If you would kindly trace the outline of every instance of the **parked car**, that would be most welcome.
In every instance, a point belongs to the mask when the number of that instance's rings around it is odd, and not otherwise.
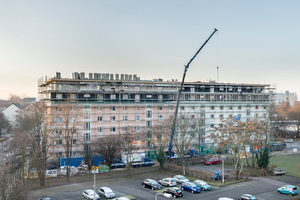
[[[114,200],[131,200],[129,198],[125,197],[119,197],[117,198],[112,199]]]
[[[289,139],[284,140],[285,143],[293,143],[293,139],[289,138]]]
[[[284,194],[293,195],[293,196],[298,194],[297,187],[295,186],[290,185],[286,185],[284,186],[283,186],[277,189],[277,192],[281,193],[279,194]]]
[[[170,187],[178,185],[177,184],[176,180],[172,178],[165,178],[160,180],[157,182],[163,186],[167,186]]]
[[[217,158],[214,158],[210,159],[206,161],[205,160],[205,165],[211,165],[216,164],[220,164],[220,160]]]
[[[185,182],[183,183],[182,184],[181,188],[184,192],[184,190],[186,191],[190,191],[192,193],[200,193],[201,191],[201,189],[195,184],[191,182]]]
[[[146,179],[142,182],[142,186],[145,188],[147,187],[153,189],[151,190],[162,189],[162,186],[156,181],[152,179]]]
[[[182,190],[176,187],[171,187],[173,188],[169,188],[165,189],[163,193],[166,194],[171,194],[173,198],[182,197],[183,195],[183,194]]]
[[[286,173],[286,169],[284,168],[273,168],[273,175],[281,175],[281,176],[285,174]]]
[[[177,183],[190,182],[188,181],[190,180],[185,177],[181,175],[175,175],[174,178],[175,179]]]
[[[245,194],[241,195],[238,199],[239,200],[258,200],[256,197],[250,194]]]
[[[221,180],[222,178],[222,173],[218,171],[217,172],[213,172],[213,175],[211,176],[211,180]],[[228,177],[227,173],[226,175],[225,173],[224,178],[227,179]]]
[[[115,194],[110,188],[106,187],[100,187],[98,191],[100,196],[105,198],[107,199],[116,197],[115,196]]]
[[[99,200],[99,195],[96,193],[94,193],[94,190],[90,189],[86,189],[88,190],[84,190],[82,196],[84,199],[93,200]]]
[[[211,190],[211,186],[209,185],[205,182],[201,180],[196,180],[192,183],[194,183],[202,190],[208,191]]]

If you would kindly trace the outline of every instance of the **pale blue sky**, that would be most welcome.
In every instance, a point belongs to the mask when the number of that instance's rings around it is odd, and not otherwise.
[[[72,72],[101,73],[123,73],[136,74],[143,79],[163,78],[164,80],[177,79],[181,80],[185,65],[213,31],[215,27],[220,31],[212,38],[191,65],[186,77],[186,81],[205,81],[217,79],[217,66],[220,67],[219,82],[266,83],[277,87],[278,91],[290,90],[300,94],[300,57],[299,52],[300,40],[299,36],[300,28],[300,1],[296,0],[283,1],[276,0],[252,1],[214,0],[205,1],[199,0],[108,0],[80,1],[72,0],[31,1],[21,1],[0,0],[0,67],[1,71],[0,86],[0,99],[7,99],[10,93],[28,96],[37,96],[37,80],[44,75],[54,76],[57,71],[62,73],[62,77],[71,77]]]

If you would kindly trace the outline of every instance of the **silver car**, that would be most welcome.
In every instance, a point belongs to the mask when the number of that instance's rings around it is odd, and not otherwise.
[[[158,183],[164,186],[172,187],[173,186],[177,186],[177,183],[175,179],[171,178],[166,178],[159,180]]]
[[[185,182],[190,182],[188,181],[190,180],[185,177],[181,175],[175,175],[174,178],[176,181],[176,182],[181,184]]]
[[[110,198],[114,198],[115,196],[115,194],[110,188],[106,187],[100,187],[98,193],[99,191],[99,195],[102,197],[106,198],[106,199]]]
[[[84,199],[93,200],[99,200],[99,195],[96,193],[94,193],[94,190],[90,189],[86,189],[88,190],[84,190],[82,196]]]

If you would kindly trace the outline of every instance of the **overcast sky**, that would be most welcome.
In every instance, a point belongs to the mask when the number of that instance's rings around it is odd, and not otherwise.
[[[300,0],[294,0],[285,1],[279,0],[253,0],[249,1],[233,0],[138,0],[81,0],[21,1],[0,0],[0,65],[1,69],[0,88],[0,99],[7,99],[10,93],[28,97],[38,97],[37,80],[43,76],[54,77],[56,72],[61,72],[63,77],[71,77],[73,72],[100,73],[120,73],[136,74],[143,79],[161,78],[165,80],[176,79],[182,80],[183,68],[216,27],[219,31],[211,39],[190,66],[185,81],[200,81],[217,80],[217,66],[219,66],[219,82],[248,83],[260,83],[269,84],[278,91],[288,90],[300,94],[300,40],[299,36],[300,28]]]

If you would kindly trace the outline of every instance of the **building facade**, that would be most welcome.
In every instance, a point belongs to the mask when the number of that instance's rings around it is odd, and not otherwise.
[[[287,90],[283,93],[277,92],[272,93],[274,103],[277,105],[281,104],[282,103],[289,103],[290,106],[293,106],[297,100],[295,93],[293,93]]]
[[[59,113],[63,112],[59,106],[64,102],[76,102],[76,131],[78,140],[85,141],[89,141],[110,135],[122,135],[132,130],[136,133],[139,133],[136,138],[136,150],[143,149],[150,147],[142,138],[148,134],[153,126],[164,123],[174,116],[175,109],[180,83],[174,80],[168,81],[163,81],[162,79],[142,80],[136,75],[124,74],[90,73],[86,78],[85,73],[80,73],[74,72],[72,78],[63,78],[60,73],[56,73],[56,77],[44,77],[40,79],[38,83],[39,91],[39,101],[45,102],[49,109],[49,113],[53,118],[56,134],[60,132],[60,128],[62,128],[62,120]],[[213,133],[213,127],[219,124],[221,118],[225,118],[230,115],[235,116],[237,120],[249,121],[254,118],[260,118],[267,117],[268,109],[272,100],[269,93],[269,85],[263,84],[247,84],[204,82],[199,81],[197,82],[186,82],[184,85],[179,108],[179,113],[192,118],[197,118],[201,120],[201,133],[204,137],[200,140],[202,144],[213,145],[213,143],[207,136]],[[61,156],[63,153],[62,141],[56,141],[52,150],[54,155]],[[83,147],[74,145],[73,154],[74,155],[81,151]]]

